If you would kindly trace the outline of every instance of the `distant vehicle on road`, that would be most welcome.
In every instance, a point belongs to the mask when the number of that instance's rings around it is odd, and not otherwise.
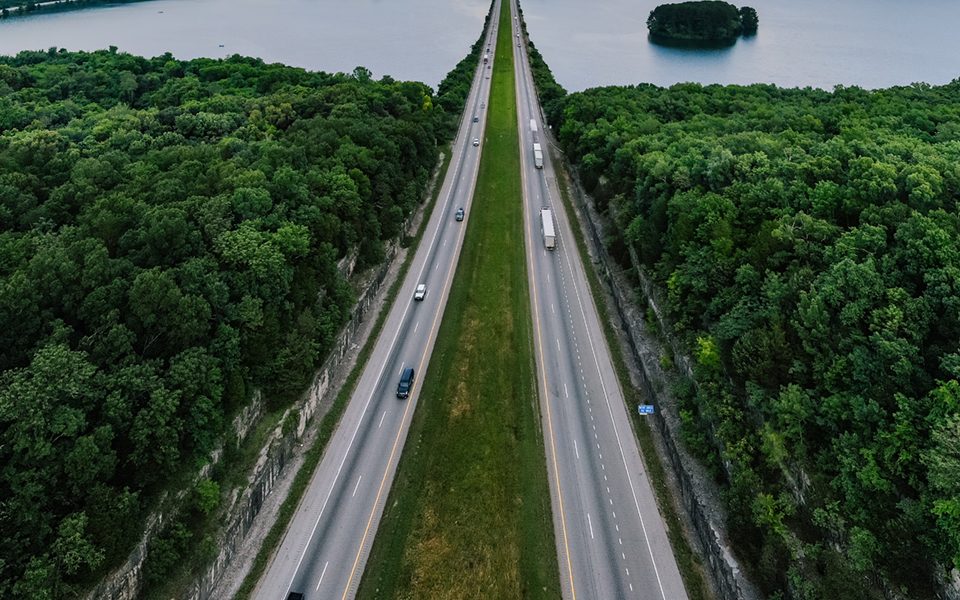
[[[475,137],[473,140],[473,146],[479,146],[480,143],[479,138]]]
[[[414,300],[418,301],[422,301],[425,297],[426,291],[426,284],[422,283],[417,285],[414,296]]]
[[[407,367],[403,371],[397,390],[397,399],[404,399],[408,398],[413,386],[414,378],[414,369],[411,367]]]
[[[541,146],[539,143],[533,143],[533,150],[536,168],[543,168],[543,156]]]
[[[542,232],[544,239],[544,244],[547,249],[553,250],[555,247],[555,233],[551,210],[544,207],[541,211]]]
[[[288,594],[287,600],[303,600],[304,598],[304,594],[295,592],[292,592]]]
[[[459,222],[464,220],[465,214],[464,208],[461,207],[457,209],[455,216],[455,220]]]
[[[475,115],[474,117],[473,115],[473,122],[476,123],[479,121],[479,117]]]
[[[538,130],[537,123],[535,119],[530,119],[530,128],[531,132],[536,133]]]

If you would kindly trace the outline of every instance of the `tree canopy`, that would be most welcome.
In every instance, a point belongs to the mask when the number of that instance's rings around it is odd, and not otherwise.
[[[742,34],[756,34],[758,23],[757,12],[751,7],[738,8],[732,4],[718,0],[700,0],[660,5],[651,11],[646,23],[652,39],[717,42],[732,42]]]
[[[564,151],[576,162],[583,182],[617,225],[609,248],[625,265],[642,264],[666,292],[670,319],[696,359],[697,388],[681,393],[685,435],[723,483],[735,545],[767,592],[794,598],[869,598],[891,582],[912,597],[930,597],[937,566],[960,566],[960,228],[960,81],[941,87],[918,85],[874,91],[839,86],[834,91],[681,84],[665,89],[647,85],[599,88],[567,96],[554,124]]]
[[[338,269],[338,260],[357,250],[361,267],[381,261],[383,242],[398,235],[404,220],[420,202],[442,140],[456,115],[443,110],[425,84],[372,79],[365,68],[350,74],[314,73],[241,57],[179,61],[168,54],[148,60],[112,51],[79,53],[51,50],[0,59],[0,597],[69,597],[130,548],[149,502],[175,474],[192,473],[225,432],[225,423],[258,387],[276,407],[302,391],[353,306],[353,292]]]

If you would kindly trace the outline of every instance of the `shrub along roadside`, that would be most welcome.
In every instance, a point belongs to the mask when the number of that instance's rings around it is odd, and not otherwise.
[[[527,31],[522,9],[518,4],[518,9],[523,36],[527,45],[531,71],[537,91],[538,97],[548,123],[552,125],[560,121],[563,105],[563,101],[568,92],[555,80],[551,70],[529,36]]]

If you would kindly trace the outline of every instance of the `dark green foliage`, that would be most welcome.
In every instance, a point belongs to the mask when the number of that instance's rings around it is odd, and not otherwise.
[[[755,9],[747,7],[740,9],[729,3],[717,0],[703,0],[660,5],[650,12],[647,22],[647,27],[654,39],[659,38],[677,40],[712,41],[719,42],[735,40],[742,33],[756,33],[758,21]]]
[[[670,317],[696,359],[697,389],[684,400],[683,420],[697,453],[708,456],[725,488],[736,546],[768,592],[814,598],[873,597],[883,578],[907,589],[911,597],[929,596],[936,565],[960,566],[960,219],[960,81],[939,88],[922,85],[870,92],[855,88],[785,90],[765,85],[721,87],[683,84],[664,89],[648,85],[602,88],[567,96],[561,120],[553,122],[563,148],[578,165],[581,177],[618,226],[617,237],[667,291]]]
[[[227,60],[178,61],[167,55],[148,60],[112,51],[79,54],[53,50],[0,59],[0,465],[0,597],[68,597],[126,554],[142,525],[143,510],[176,474],[191,473],[217,443],[234,411],[259,387],[276,407],[298,395],[327,351],[353,304],[353,295],[336,262],[357,248],[361,267],[380,260],[384,240],[398,235],[403,220],[418,204],[437,156],[437,140],[450,121],[424,84],[371,79],[364,68],[350,75],[314,73],[235,56]],[[172,527],[158,543],[152,578],[183,555],[190,534]],[[199,484],[193,513],[212,513],[220,491],[213,482]]]
[[[743,6],[739,9],[739,13],[744,35],[753,35],[757,32],[759,21],[756,10],[750,7]]]

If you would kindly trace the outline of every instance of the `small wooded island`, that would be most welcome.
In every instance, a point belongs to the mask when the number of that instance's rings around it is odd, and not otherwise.
[[[733,43],[741,35],[751,35],[757,33],[758,19],[755,9],[748,7],[738,8],[730,3],[714,0],[705,0],[659,5],[651,12],[647,21],[651,42],[688,42]]]

